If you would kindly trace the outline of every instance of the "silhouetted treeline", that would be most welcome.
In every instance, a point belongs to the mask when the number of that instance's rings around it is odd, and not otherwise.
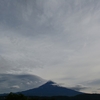
[[[27,97],[22,94],[19,94],[11,93],[6,96],[0,96],[0,100],[100,100],[100,94],[83,94],[71,97],[63,96],[59,96],[47,97],[37,96],[33,96]]]

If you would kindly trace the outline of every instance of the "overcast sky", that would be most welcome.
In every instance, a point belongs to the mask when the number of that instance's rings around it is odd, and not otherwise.
[[[37,75],[43,78],[48,80],[52,80],[67,87],[82,89],[81,91],[90,92],[100,92],[100,35],[100,0],[0,0],[0,74],[29,74]]]

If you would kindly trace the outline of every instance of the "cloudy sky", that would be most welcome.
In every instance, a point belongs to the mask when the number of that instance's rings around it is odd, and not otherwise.
[[[100,0],[0,0],[0,74],[31,74],[39,76],[47,80],[52,80],[64,86],[83,91],[88,92],[96,92],[100,93]]]

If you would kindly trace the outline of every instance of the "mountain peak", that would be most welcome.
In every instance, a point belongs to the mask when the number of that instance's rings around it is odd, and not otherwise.
[[[46,82],[45,85],[47,84],[48,85],[52,85],[56,84],[56,83],[50,80]]]
[[[39,87],[41,88],[44,87],[42,88],[47,87],[45,88],[49,87],[48,88],[52,86],[56,85],[56,83],[50,80],[51,81],[48,81],[44,84]]]

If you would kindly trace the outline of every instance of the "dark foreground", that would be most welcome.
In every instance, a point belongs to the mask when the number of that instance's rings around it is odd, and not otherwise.
[[[18,94],[10,93],[9,95],[5,96],[0,96],[0,100],[100,100],[100,94],[83,94],[71,97],[63,96],[59,96],[45,97],[36,96],[32,97],[34,96],[27,97],[22,94]]]

